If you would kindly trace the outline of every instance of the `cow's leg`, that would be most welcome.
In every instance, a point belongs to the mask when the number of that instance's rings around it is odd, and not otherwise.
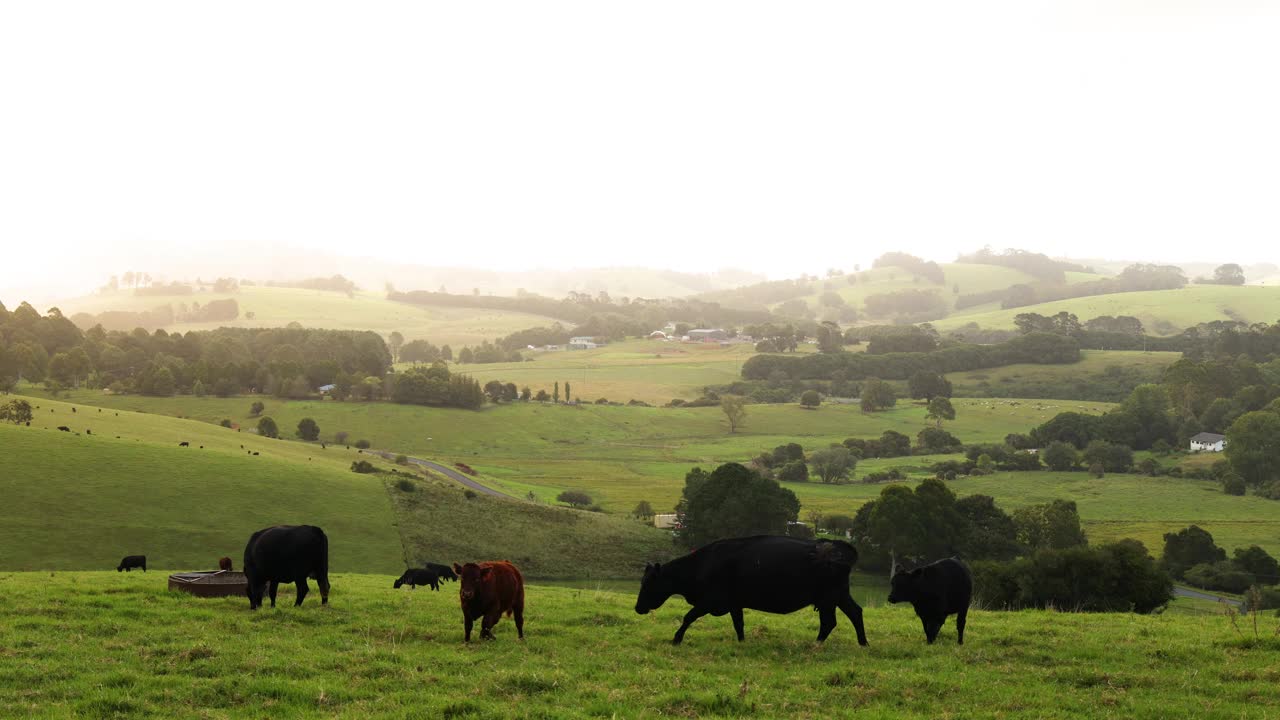
[[[520,603],[513,606],[513,617],[515,625],[516,625],[519,639],[523,640],[523,604]]]
[[[738,641],[744,641],[745,637],[744,632],[744,618],[743,609],[739,608],[731,609],[730,612],[734,628]]]
[[[943,620],[936,620],[927,624],[926,630],[927,640],[929,644],[933,644],[937,637],[944,622]]]
[[[482,639],[496,639],[492,630],[500,620],[502,615],[501,608],[495,604],[494,609],[487,613],[483,618],[481,635]]]
[[[317,575],[317,582],[322,598],[322,605],[327,605],[330,587],[326,572],[322,572]]]
[[[673,645],[677,645],[681,644],[685,633],[690,625],[699,618],[707,614],[710,611],[696,606],[687,612],[683,619],[682,624],[675,634],[673,641]]]
[[[967,618],[967,607],[960,610],[957,615],[956,620],[958,635],[958,644],[962,645]]]
[[[470,642],[472,629],[473,629],[473,618],[468,614],[464,613],[464,642]]]
[[[818,608],[820,622],[820,626],[817,641],[822,643],[828,637],[837,624],[834,605],[826,605]]]
[[[930,622],[925,618],[921,617],[922,627],[927,639],[928,643],[933,643],[933,638],[930,632]]]
[[[271,606],[273,609],[276,605],[277,592],[279,584],[278,581],[270,580],[268,588]]]
[[[863,617],[863,610],[847,593],[844,597],[838,600],[837,605],[854,626],[859,644],[864,646],[868,644],[865,632]]]
[[[309,587],[307,581],[307,577],[304,575],[296,580],[297,592],[295,604],[295,607],[301,606],[305,597],[309,591]]]

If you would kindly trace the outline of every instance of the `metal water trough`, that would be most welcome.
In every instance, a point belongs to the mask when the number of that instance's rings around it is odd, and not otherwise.
[[[226,571],[219,570],[176,573],[169,576],[168,587],[170,591],[179,591],[202,597],[211,597],[246,596],[247,580],[244,572]]]

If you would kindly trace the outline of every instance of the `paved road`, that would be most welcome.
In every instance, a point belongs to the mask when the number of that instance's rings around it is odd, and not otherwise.
[[[1191,598],[1216,602],[1220,600],[1234,607],[1240,607],[1241,603],[1240,601],[1178,586],[1175,586],[1174,591],[1175,596]]]
[[[434,462],[412,457],[407,457],[408,462],[437,472],[475,491],[497,497],[511,499],[511,496],[479,483],[465,474],[453,468]],[[370,451],[388,460],[394,460],[396,455],[392,453],[383,451]]]

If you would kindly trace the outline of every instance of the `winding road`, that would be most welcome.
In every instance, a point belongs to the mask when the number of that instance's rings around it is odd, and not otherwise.
[[[1174,592],[1176,596],[1216,602],[1222,601],[1234,607],[1238,608],[1242,605],[1240,601],[1211,594],[1175,585]]]
[[[511,496],[479,483],[456,469],[432,461],[406,456],[408,463],[422,467],[439,473],[477,492],[506,499],[513,499]],[[370,452],[388,460],[394,461],[396,454],[384,451],[371,451]]]

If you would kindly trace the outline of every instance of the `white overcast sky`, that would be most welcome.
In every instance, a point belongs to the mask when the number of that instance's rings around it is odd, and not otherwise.
[[[222,247],[243,255],[269,244],[434,264],[504,268],[640,265],[704,271],[731,265],[781,276],[851,265],[894,247],[944,261],[981,245],[1024,247],[1058,255],[1221,261],[1280,260],[1280,16],[1276,3],[1223,0],[808,2],[299,2],[40,2],[0,3],[0,292],[51,282],[206,256]]]

